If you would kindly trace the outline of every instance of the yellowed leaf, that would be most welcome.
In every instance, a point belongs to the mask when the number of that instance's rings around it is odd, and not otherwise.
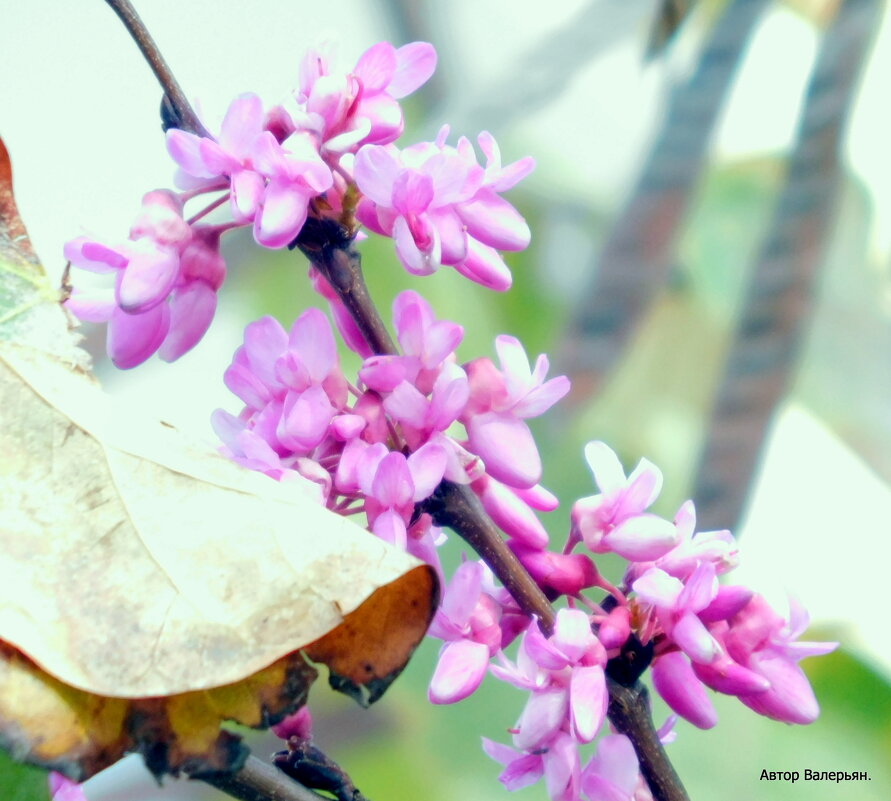
[[[245,754],[235,736],[218,728],[222,720],[267,727],[302,704],[316,672],[301,655],[330,665],[332,684],[363,701],[373,701],[399,672],[423,635],[435,605],[437,587],[434,571],[318,504],[313,484],[276,482],[235,465],[164,424],[138,420],[114,406],[89,377],[67,331],[66,315],[46,288],[42,269],[30,255],[22,225],[3,199],[3,150],[0,154],[0,295],[7,303],[0,319],[0,608],[0,693],[0,739],[20,758],[60,769],[81,780],[132,750],[140,750],[156,773],[235,769]],[[55,315],[55,338],[67,337],[67,342],[49,341],[41,324]]]

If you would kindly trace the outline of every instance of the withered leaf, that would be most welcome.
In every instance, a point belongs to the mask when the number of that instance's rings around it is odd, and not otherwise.
[[[90,378],[59,303],[30,247],[12,199],[7,155],[0,149],[0,577],[0,740],[17,758],[59,769],[80,781],[136,749],[156,773],[237,769],[245,753],[236,736],[219,729],[223,719],[258,727],[271,725],[302,704],[317,673],[304,657],[329,665],[332,684],[365,702],[375,700],[402,668],[424,633],[436,602],[437,582],[432,569],[381,542],[350,521],[323,508],[304,485],[275,482],[233,464],[163,424],[136,420],[115,407]]]

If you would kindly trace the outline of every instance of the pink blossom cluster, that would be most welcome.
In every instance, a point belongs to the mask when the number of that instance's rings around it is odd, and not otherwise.
[[[458,361],[464,330],[458,323],[437,318],[431,305],[414,290],[397,295],[392,311],[399,353],[375,354],[331,284],[311,266],[311,286],[328,301],[335,327],[321,310],[309,308],[287,330],[271,316],[250,323],[223,380],[244,405],[237,415],[217,410],[213,424],[230,458],[275,480],[310,486],[328,509],[359,518],[373,534],[433,565],[446,588],[429,633],[443,642],[428,694],[434,704],[454,703],[473,694],[489,674],[529,694],[507,744],[484,740],[484,751],[505,767],[500,779],[511,791],[543,779],[553,801],[645,801],[650,798],[630,739],[608,729],[608,682],[633,684],[650,665],[654,687],[675,713],[659,733],[668,742],[677,715],[704,729],[718,722],[708,690],[734,695],[759,714],[788,723],[809,723],[820,711],[799,660],[831,651],[837,644],[798,642],[809,620],[794,601],[787,621],[747,587],[719,583],[738,563],[738,550],[729,531],[695,532],[695,508],[687,501],[671,521],[650,511],[662,488],[662,472],[645,458],[627,476],[616,454],[602,442],[590,442],[584,452],[599,491],[574,503],[565,545],[555,550],[537,513],[556,509],[558,499],[542,485],[542,461],[528,421],[544,413],[570,390],[566,376],[548,378],[549,362],[543,354],[532,363],[519,339],[504,334],[495,338],[495,356]],[[398,101],[428,81],[437,61],[432,45],[418,42],[397,49],[385,42],[368,49],[349,73],[335,71],[327,54],[311,50],[301,64],[298,87],[284,103],[267,109],[255,94],[234,99],[215,138],[172,129],[166,139],[182,192],[150,191],[127,239],[111,245],[83,236],[68,243],[65,254],[75,267],[114,278],[110,285],[73,288],[67,306],[82,319],[108,323],[108,350],[117,367],[132,368],[156,353],[171,362],[197,344],[211,323],[226,269],[218,247],[223,232],[249,225],[258,244],[272,248],[292,247],[309,220],[338,223],[353,238],[359,227],[393,239],[398,258],[409,273],[426,276],[444,265],[484,286],[504,291],[513,280],[500,252],[526,248],[531,234],[521,214],[500,196],[531,171],[531,158],[503,166],[499,148],[488,132],[477,138],[485,165],[465,137],[449,146],[446,126],[433,141],[396,148],[404,118]],[[508,546],[551,601],[563,601],[552,623],[529,618],[483,562],[465,560],[446,584],[437,550],[446,537],[423,507],[444,481],[467,486],[506,537]],[[594,559],[612,553],[628,562],[617,586],[600,574]],[[307,710],[280,724],[283,737],[310,738],[312,720]],[[335,331],[363,361],[354,379],[342,370]],[[226,204],[230,220],[216,225],[200,222],[209,211]],[[183,204],[211,192],[216,197],[188,219]],[[54,778],[57,799],[76,799],[78,790]]]
[[[107,350],[116,367],[126,369],[142,363],[156,352],[166,361],[174,361],[194,346],[208,329],[216,309],[216,294],[225,279],[226,267],[219,250],[221,227],[189,223],[183,217],[183,200],[172,191],[156,190],[144,195],[141,212],[131,227],[129,239],[110,246],[84,236],[66,243],[65,255],[72,265],[93,273],[114,275],[113,284],[74,288],[65,305],[81,320],[107,323]]]
[[[574,503],[567,545],[559,555],[533,546],[526,543],[515,549],[546,591],[568,595],[568,606],[557,613],[552,634],[544,636],[537,620],[524,619],[508,594],[495,585],[487,568],[480,562],[464,562],[450,582],[429,633],[444,641],[428,695],[435,704],[461,700],[477,690],[487,673],[530,694],[512,733],[512,747],[483,739],[486,752],[506,767],[500,778],[508,789],[518,789],[543,778],[554,801],[648,798],[631,744],[623,735],[606,732],[607,676],[622,682],[622,656],[632,648],[651,657],[654,686],[674,712],[702,729],[716,725],[717,716],[705,688],[736,696],[759,714],[789,723],[810,723],[820,712],[808,680],[797,663],[804,657],[831,652],[838,644],[797,642],[807,626],[807,613],[793,602],[789,621],[777,614],[762,597],[745,587],[719,584],[717,577],[735,568],[739,554],[729,531],[696,533],[693,503],[686,501],[672,522],[647,511],[661,490],[661,471],[645,459],[626,477],[617,457],[604,443],[589,443],[585,452],[600,492]],[[629,561],[622,584],[617,588],[600,576],[587,553],[571,553],[578,546],[591,553],[616,553]],[[579,750],[599,737],[594,753],[585,766]],[[598,603],[581,591],[590,588],[607,593]],[[513,661],[504,651],[523,632]],[[662,736],[672,737],[670,720]],[[635,681],[646,663],[630,679]]]
[[[405,291],[395,298],[392,314],[402,354],[366,357],[354,384],[347,381],[340,367],[334,333],[326,315],[314,308],[302,313],[288,332],[270,316],[250,324],[224,378],[228,388],[246,404],[238,417],[219,410],[213,417],[214,425],[232,459],[279,480],[307,480],[316,484],[326,506],[343,514],[364,513],[368,527],[380,537],[438,566],[435,544],[442,536],[426,514],[415,518],[415,505],[430,497],[443,479],[471,486],[506,531],[520,541],[544,547],[547,536],[531,509],[552,506],[551,496],[537,484],[541,475],[541,459],[526,420],[545,411],[569,390],[565,376],[546,380],[547,358],[539,357],[533,370],[518,340],[501,336],[496,343],[501,365],[482,358],[460,366],[455,353],[464,335],[461,325],[436,318],[430,305],[414,291]]]
[[[589,443],[585,453],[599,491],[574,503],[566,546],[554,551],[536,512],[555,508],[556,499],[540,485],[541,461],[527,419],[543,413],[570,389],[565,377],[547,378],[548,360],[541,355],[532,366],[520,341],[506,335],[496,338],[497,363],[485,357],[459,364],[456,353],[464,334],[458,323],[437,319],[429,302],[408,290],[393,301],[393,320],[401,353],[365,356],[354,383],[347,380],[339,364],[334,331],[322,311],[306,310],[287,331],[270,316],[249,325],[224,381],[246,406],[237,417],[218,410],[213,420],[231,458],[278,480],[313,481],[327,507],[343,514],[362,514],[370,532],[442,570],[436,550],[445,536],[419,508],[444,479],[469,486],[508,539],[508,544],[550,598],[567,597],[549,637],[523,613],[482,562],[465,561],[449,581],[429,633],[444,641],[428,694],[432,703],[452,703],[472,695],[488,673],[530,694],[507,746],[486,740],[485,751],[505,765],[501,780],[511,790],[543,778],[554,800],[601,799],[639,799],[647,797],[629,740],[606,730],[607,676],[622,681],[622,658],[635,647],[645,654],[640,670],[652,661],[654,686],[676,714],[705,729],[718,722],[706,688],[735,696],[761,714],[790,723],[810,723],[819,708],[798,660],[832,650],[836,644],[796,642],[808,620],[796,606],[788,623],[748,588],[717,582],[738,563],[737,547],[728,531],[695,533],[694,505],[687,501],[671,521],[649,511],[662,489],[662,472],[645,459],[627,476],[614,452],[601,442]],[[629,562],[620,586],[614,586],[597,571],[594,555],[613,552]],[[351,327],[337,325],[346,340],[358,334]],[[598,741],[586,762],[579,750]],[[519,638],[515,658],[505,652]]]
[[[214,317],[217,292],[226,274],[219,248],[222,233],[250,225],[256,242],[271,249],[292,246],[309,218],[336,220],[355,237],[360,222],[377,234],[393,238],[399,260],[409,272],[422,276],[445,264],[479,284],[502,291],[511,285],[511,275],[499,251],[524,249],[531,237],[523,217],[500,195],[533,170],[531,157],[503,167],[498,145],[488,132],[477,139],[487,162],[480,166],[472,144],[462,136],[455,147],[446,144],[447,126],[433,142],[422,142],[400,150],[393,144],[403,132],[404,118],[399,101],[423,85],[436,69],[436,54],[432,44],[417,42],[398,48],[384,41],[368,49],[348,73],[335,70],[327,53],[310,49],[301,62],[298,85],[283,103],[267,108],[256,94],[243,94],[232,101],[216,136],[200,136],[177,128],[167,131],[167,150],[177,166],[175,182],[182,191],[157,190],[149,193],[126,241],[109,244],[84,235],[68,243],[65,250],[71,265],[89,272],[115,275],[113,286],[85,287],[79,279],[67,306],[81,320],[108,323],[107,346],[110,357],[119,368],[135,367],[156,353],[167,362],[179,358],[201,339]],[[229,219],[216,225],[198,224],[207,213],[226,203]],[[183,218],[184,203],[212,195],[213,199],[187,220]]]

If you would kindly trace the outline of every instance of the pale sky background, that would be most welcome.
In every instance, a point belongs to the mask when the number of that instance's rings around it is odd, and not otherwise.
[[[158,126],[158,86],[114,15],[101,0],[1,2],[0,29],[0,131],[13,158],[18,202],[39,254],[50,272],[62,272],[62,243],[85,230],[107,237],[124,237],[144,191],[171,184],[172,170]],[[886,565],[891,554],[891,491],[868,467],[804,408],[790,405],[777,420],[743,539],[743,562],[738,579],[766,589],[774,601],[792,587],[818,623],[846,622],[855,634],[851,643],[891,676],[891,638],[887,638]],[[666,85],[681,78],[690,65],[689,52],[698,39],[695,19],[665,63],[643,67],[640,53],[654,3],[650,0],[601,0],[593,6],[614,9],[617,23],[599,35],[615,44],[576,75],[558,98],[528,112],[505,136],[492,127],[503,148],[515,156],[532,153],[540,165],[529,183],[546,196],[574,195],[592,203],[622,195],[633,177],[659,114]],[[233,95],[250,90],[273,102],[294,84],[301,52],[322,38],[339,39],[345,65],[372,43],[392,35],[376,2],[305,2],[301,0],[189,0],[145,0],[136,5],[188,93],[199,98],[209,121],[222,114]],[[466,87],[466,94],[446,105],[442,116],[458,120],[509,84],[530,80],[529,57],[549,36],[572,27],[590,5],[582,0],[543,3],[538,0],[454,0],[436,5],[429,26],[448,48],[449,85]],[[776,9],[761,22],[719,128],[716,150],[725,161],[781,150],[791,142],[799,104],[816,49],[816,33],[791,11]],[[242,322],[223,318],[200,349],[173,366],[151,363],[110,386],[127,402],[128,413],[159,416],[213,438],[206,420],[212,409],[233,404],[219,377],[239,339]],[[891,25],[886,12],[849,127],[847,155],[850,165],[870,190],[875,209],[870,251],[876,265],[887,265],[891,248],[891,116],[888,112],[888,77],[891,73]],[[840,576],[863,594],[840,593],[835,585]]]

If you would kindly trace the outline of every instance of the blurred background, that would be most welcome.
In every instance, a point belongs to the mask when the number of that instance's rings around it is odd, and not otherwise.
[[[761,770],[867,770],[872,781],[843,786],[846,798],[891,798],[891,630],[886,590],[891,510],[891,137],[887,82],[891,69],[891,21],[881,0],[564,0],[560,4],[510,0],[375,0],[311,3],[304,0],[142,0],[137,7],[189,96],[197,99],[212,131],[235,93],[255,91],[272,104],[295,85],[300,57],[308,45],[337,40],[344,67],[375,41],[431,40],[440,54],[439,69],[430,84],[408,101],[405,143],[431,137],[447,121],[456,135],[491,131],[508,161],[531,153],[539,166],[510,196],[534,231],[530,250],[509,256],[516,286],[503,296],[471,284],[447,269],[429,279],[413,279],[398,266],[389,240],[361,245],[368,282],[384,310],[398,291],[411,286],[429,297],[439,315],[462,322],[467,334],[458,357],[493,356],[493,336],[511,332],[573,380],[574,393],[536,427],[545,462],[545,482],[564,502],[546,521],[555,542],[563,541],[571,501],[594,490],[581,450],[589,439],[605,439],[631,468],[642,455],[658,463],[667,478],[659,512],[670,516],[683,499],[696,499],[701,529],[731,527],[741,540],[743,563],[733,578],[762,590],[782,611],[791,592],[813,613],[809,639],[840,639],[838,653],[804,663],[823,707],[823,717],[807,728],[763,720],[731,698],[717,697],[720,727],[704,733],[682,722],[669,752],[693,799],[836,799],[835,783],[761,783]],[[143,193],[173,180],[157,117],[160,89],[106,3],[7,2],[0,9],[0,131],[12,156],[20,209],[48,271],[62,274],[62,242],[85,231],[112,239],[125,236]],[[432,707],[424,694],[438,648],[430,642],[377,706],[366,712],[318,685],[312,696],[319,743],[374,801],[508,798],[479,745],[480,734],[505,742],[524,699],[488,678],[480,694],[454,707]],[[314,298],[299,254],[263,252],[243,230],[223,241],[230,272],[216,323],[202,345],[172,366],[153,363],[119,374],[102,361],[103,333],[85,331],[104,383],[133,411],[163,418],[214,443],[207,417],[215,407],[239,411],[221,378],[247,322],[269,312],[288,325]],[[133,757],[86,784],[89,801],[215,801],[223,796],[199,784],[167,781],[161,789]],[[14,767],[1,758],[0,799],[41,800],[39,772]],[[253,750],[262,757],[278,748],[276,738],[256,736]],[[516,799],[545,799],[541,786],[516,793]],[[462,549],[454,537],[446,560],[457,564]]]

